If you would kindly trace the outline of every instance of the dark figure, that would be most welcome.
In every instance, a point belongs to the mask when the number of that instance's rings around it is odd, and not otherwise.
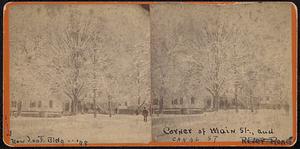
[[[135,112],[137,116],[138,114],[139,116],[139,110],[137,108]]]
[[[144,122],[147,122],[148,110],[146,110],[145,106],[142,112],[142,114],[144,118]]]
[[[115,114],[118,114],[118,108],[115,108]]]

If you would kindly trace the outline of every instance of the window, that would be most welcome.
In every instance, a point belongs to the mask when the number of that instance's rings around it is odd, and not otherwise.
[[[178,104],[178,100],[176,99],[172,102],[176,105]]]
[[[156,98],[154,99],[153,100],[153,105],[158,105],[158,99]]]
[[[125,104],[125,106],[129,105],[126,103],[128,102],[123,103]]]
[[[30,108],[32,108],[36,107],[36,103],[37,102],[33,101],[31,102],[30,103]]]
[[[38,107],[40,108],[42,106],[42,102],[40,101],[38,101]]]
[[[12,103],[11,101],[12,107],[16,107],[17,103],[16,101],[12,101]]]
[[[181,96],[180,100],[180,104],[183,104],[183,98]]]
[[[191,97],[191,104],[195,104],[195,98],[193,97]]]
[[[53,106],[53,101],[51,99],[49,102],[49,107],[52,108]]]

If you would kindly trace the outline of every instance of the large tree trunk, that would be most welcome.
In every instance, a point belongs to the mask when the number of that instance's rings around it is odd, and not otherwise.
[[[220,99],[218,95],[216,98],[217,99],[216,102],[217,103],[216,106],[216,110],[217,112],[220,108]]]
[[[217,93],[216,95],[212,95],[212,100],[213,98],[212,103],[212,109],[216,111],[218,111],[219,107],[219,97]]]
[[[253,100],[251,96],[250,98],[250,108],[251,112],[254,112]]]
[[[250,108],[251,112],[254,112],[253,97],[253,92],[254,91],[250,90]]]
[[[72,115],[76,115],[78,112],[78,99],[75,95],[72,101],[71,107],[71,111]]]
[[[235,111],[238,112],[238,105],[237,92],[237,86],[235,84],[235,92],[234,101]]]
[[[109,113],[109,117],[113,116],[112,115],[111,108],[111,101],[109,96],[108,107],[109,112],[108,110]]]
[[[72,100],[71,103],[71,114],[74,115],[75,111],[74,105],[75,106],[74,100]]]
[[[238,113],[238,105],[237,98],[236,96],[234,101],[235,109],[236,113]]]
[[[216,99],[214,95],[212,98],[213,99],[212,102],[212,109],[215,110],[216,108]]]

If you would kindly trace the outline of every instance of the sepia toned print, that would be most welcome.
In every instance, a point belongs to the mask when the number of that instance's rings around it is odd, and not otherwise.
[[[46,5],[16,5],[11,8],[9,17],[10,47],[10,111],[11,117],[10,122],[11,144],[26,143],[33,144],[37,143],[46,144],[56,143],[61,144],[113,143],[148,143],[151,139],[150,118],[146,121],[142,116],[148,113],[150,105],[150,44],[149,11],[140,5]]]
[[[276,3],[200,2],[161,3],[151,2],[127,2],[123,3],[107,2],[45,2],[19,3],[8,3],[4,9],[4,96],[3,141],[12,146],[146,146],[174,146],[181,145],[212,146],[231,145],[252,146],[292,146],[296,139],[296,32],[297,8],[291,3],[280,2]]]
[[[159,142],[241,142],[247,144],[255,143],[292,144],[292,113],[291,106],[292,102],[291,91],[292,84],[291,45],[291,3],[244,3],[235,5],[204,5],[182,4],[159,4],[150,6],[151,17],[151,97],[153,101],[152,130],[152,140]]]

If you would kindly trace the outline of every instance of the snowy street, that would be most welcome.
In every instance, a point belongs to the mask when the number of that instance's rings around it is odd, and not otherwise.
[[[38,136],[51,137],[55,138],[59,137],[64,139],[66,144],[66,140],[70,140],[73,144],[72,140],[85,140],[89,143],[148,143],[151,139],[151,121],[144,123],[142,115],[113,115],[110,119],[108,115],[100,115],[99,113],[95,119],[92,114],[87,114],[83,115],[79,114],[75,116],[66,116],[59,118],[33,118],[25,117],[11,118],[11,129],[12,133],[11,138],[18,139],[27,139],[27,135],[33,138],[38,138]]]

